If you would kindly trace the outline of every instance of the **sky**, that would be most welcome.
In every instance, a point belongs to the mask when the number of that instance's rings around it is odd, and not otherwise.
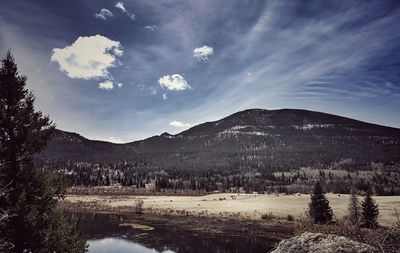
[[[59,129],[76,132],[88,138],[118,142],[129,142],[168,132],[174,134],[200,123],[217,120],[244,109],[257,108],[269,109],[298,108],[330,113],[388,126],[400,127],[400,1],[379,0],[375,1],[309,1],[205,0],[199,1],[173,0],[127,0],[123,1],[77,0],[66,1],[56,0],[0,0],[0,55],[11,49],[21,73],[28,76],[28,86],[36,96],[35,106],[54,121]]]

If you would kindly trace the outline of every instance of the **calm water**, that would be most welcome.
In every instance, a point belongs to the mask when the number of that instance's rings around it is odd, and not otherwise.
[[[263,238],[249,234],[240,236],[214,235],[202,232],[195,233],[170,226],[168,222],[152,221],[146,220],[144,225],[140,217],[136,217],[120,215],[102,214],[70,214],[75,219],[79,219],[82,235],[88,241],[89,247],[89,253],[169,253],[200,253],[209,252],[228,253],[267,252],[274,247],[276,241]]]
[[[116,238],[103,238],[105,239],[88,240],[89,248],[89,253],[111,253],[109,252],[118,253],[159,253],[159,251],[142,246],[141,244],[124,239]],[[163,250],[162,253],[174,253],[174,251],[170,250]]]

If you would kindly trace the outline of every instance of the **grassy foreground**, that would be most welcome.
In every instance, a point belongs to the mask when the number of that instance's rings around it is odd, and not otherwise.
[[[260,219],[262,215],[269,214],[276,217],[286,218],[290,215],[297,219],[303,216],[307,209],[310,201],[310,196],[303,194],[290,195],[266,194],[240,194],[220,193],[201,196],[164,196],[102,195],[67,195],[64,201],[60,203],[61,206],[73,208],[77,210],[96,211],[124,213],[134,213],[138,201],[143,201],[142,211],[146,213],[188,215],[215,217],[254,219]],[[400,196],[374,196],[380,208],[379,223],[386,226],[391,226],[396,224],[398,218],[395,211],[400,212]],[[349,199],[349,195],[327,194],[330,204],[337,219],[341,219],[345,216]]]

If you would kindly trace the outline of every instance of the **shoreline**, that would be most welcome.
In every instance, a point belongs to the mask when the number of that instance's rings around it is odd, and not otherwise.
[[[58,205],[61,209],[65,209],[73,211],[133,214],[137,212],[136,207],[139,200],[144,204],[141,210],[145,213],[159,215],[167,214],[181,216],[204,217],[245,220],[256,220],[260,221],[262,216],[268,216],[286,221],[290,216],[295,219],[299,219],[304,218],[310,199],[310,195],[300,194],[293,195],[265,194],[241,194],[219,193],[206,195],[197,196],[133,195],[66,195],[64,200],[61,200]],[[399,220],[395,212],[400,213],[400,196],[374,196],[380,208],[379,223],[385,226],[392,226]],[[334,212],[335,218],[342,219],[346,214],[349,195],[327,194],[331,206]]]
[[[294,235],[295,227],[295,222],[286,220],[282,218],[274,217],[270,219],[250,219],[238,216],[228,216],[224,217],[207,215],[202,212],[196,215],[179,212],[164,212],[157,210],[151,210],[145,209],[142,213],[138,214],[133,211],[131,207],[118,208],[86,206],[70,203],[65,205],[58,205],[56,210],[66,213],[75,213],[91,215],[93,214],[108,215],[118,215],[127,217],[132,220],[135,220],[135,224],[139,224],[151,226],[155,224],[168,224],[168,226],[177,227],[184,230],[203,232],[210,234],[220,235],[224,234],[232,236],[247,236],[246,230],[251,230],[253,235],[265,236],[265,233],[268,232],[268,239],[282,240]],[[130,224],[125,219],[123,224]]]
[[[258,214],[248,216],[234,210],[230,212],[223,213],[202,211],[201,208],[218,207],[218,204],[228,209],[233,206],[239,206],[244,203],[249,204],[261,201],[264,205],[266,199],[271,198],[280,203],[295,199],[308,200],[309,196],[275,196],[265,195],[254,197],[247,195],[228,201],[227,199],[223,200],[222,193],[203,196],[175,196],[171,203],[171,196],[120,196],[88,195],[82,196],[68,195],[65,200],[59,202],[57,210],[70,214],[86,215],[90,217],[113,216],[114,223],[113,227],[114,231],[111,235],[103,233],[102,221],[92,221],[90,226],[101,226],[93,230],[96,235],[85,239],[99,239],[113,237],[131,240],[161,250],[167,245],[171,250],[186,247],[189,239],[191,244],[200,243],[204,246],[218,244],[220,248],[222,243],[229,241],[230,245],[242,250],[238,252],[248,252],[247,248],[240,248],[244,245],[251,245],[257,249],[264,248],[261,252],[265,252],[265,247],[271,250],[277,246],[280,241],[307,232],[330,234],[342,236],[377,247],[384,243],[386,248],[398,248],[398,244],[395,238],[400,232],[398,218],[393,217],[392,223],[385,224],[374,230],[366,229],[353,226],[341,217],[334,216],[338,219],[333,224],[320,225],[314,224],[304,216],[287,217],[280,205],[281,215],[265,210],[265,217],[261,218]],[[393,198],[378,199],[384,208],[398,203],[400,197]],[[137,213],[134,204],[138,200],[143,200],[144,204],[141,215]],[[186,208],[188,203],[197,208],[193,210],[175,209],[171,208],[167,204]],[[282,206],[286,211],[292,213],[297,207],[291,203],[285,203],[293,207]],[[347,205],[348,196],[336,196],[340,200],[344,200]],[[337,201],[330,201],[334,206],[334,212],[338,210]],[[155,209],[150,203],[163,206]],[[204,203],[203,207],[198,208],[198,203]],[[328,195],[331,200],[335,196]],[[203,201],[206,196],[209,200]],[[222,197],[220,201],[216,196]],[[250,209],[255,207],[247,205]]]
[[[295,223],[282,220],[261,220],[235,219],[208,217],[199,217],[171,214],[150,213],[136,214],[123,212],[117,213],[106,211],[97,211],[89,210],[77,212],[75,208],[65,209],[57,208],[65,214],[75,217],[73,218],[79,221],[83,238],[87,240],[99,240],[107,238],[118,238],[137,242],[149,248],[154,248],[162,253],[166,248],[179,252],[186,247],[191,248],[194,244],[201,248],[216,247],[223,250],[225,244],[235,248],[240,252],[248,252],[248,246],[256,252],[267,252],[275,248],[281,240],[289,238],[295,235]]]

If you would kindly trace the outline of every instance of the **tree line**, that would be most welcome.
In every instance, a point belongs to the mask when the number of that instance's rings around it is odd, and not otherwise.
[[[321,169],[318,174],[313,176],[299,170],[290,173],[282,172],[271,172],[270,170],[256,169],[243,170],[239,167],[196,170],[187,168],[175,168],[167,169],[142,160],[137,161],[112,163],[69,162],[57,161],[43,161],[39,163],[39,167],[45,170],[55,172],[66,175],[71,186],[112,186],[118,185],[137,188],[143,188],[146,184],[154,183],[157,191],[190,191],[211,192],[215,191],[228,192],[233,192],[284,193],[290,194],[295,193],[309,193],[315,181],[321,181],[328,192],[340,194],[349,194],[352,187],[361,192],[365,192],[370,185],[377,195],[400,195],[400,174],[393,169],[389,170],[369,171],[371,176],[365,177],[362,173],[349,171],[345,174],[338,174],[333,171],[325,172]]]

